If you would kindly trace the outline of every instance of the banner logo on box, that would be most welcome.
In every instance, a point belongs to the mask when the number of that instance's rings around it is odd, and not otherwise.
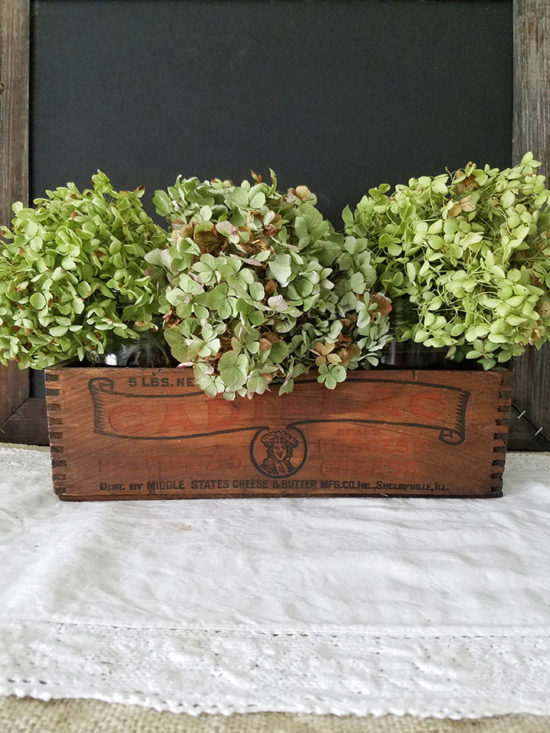
[[[95,432],[102,435],[137,440],[183,440],[227,434],[253,432],[250,442],[250,460],[259,472],[271,478],[292,476],[301,469],[307,459],[308,447],[306,435],[316,435],[315,425],[350,423],[359,426],[375,425],[438,431],[439,442],[457,446],[465,440],[466,410],[470,393],[457,387],[413,381],[359,378],[342,383],[336,393],[319,387],[315,380],[303,380],[293,394],[280,397],[275,392],[264,394],[260,399],[227,401],[221,397],[209,400],[199,389],[165,394],[162,390],[144,394],[116,389],[113,380],[105,377],[91,379],[89,385],[94,407]]]

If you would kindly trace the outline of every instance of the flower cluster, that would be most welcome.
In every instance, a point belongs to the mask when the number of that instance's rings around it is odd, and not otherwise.
[[[370,190],[353,212],[347,207],[343,214],[347,234],[366,238],[384,290],[392,299],[405,298],[415,306],[416,317],[395,324],[396,338],[400,340],[412,339],[429,347],[446,347],[448,357],[458,360],[475,359],[487,369],[523,353],[527,345],[541,346],[550,337],[550,211],[550,191],[545,188],[545,178],[537,173],[538,164],[528,152],[519,165],[502,170],[486,166],[479,169],[473,162],[455,173],[411,179],[407,185],[398,185],[392,194],[386,184]]]
[[[16,202],[12,226],[0,232],[0,363],[15,359],[21,367],[42,368],[65,359],[94,360],[115,337],[129,342],[160,327],[176,364],[192,366],[199,386],[211,397],[221,393],[228,399],[262,393],[277,383],[280,395],[292,391],[296,379],[314,369],[320,382],[331,390],[346,379],[349,370],[378,366],[382,351],[391,339],[408,340],[443,350],[452,361],[474,360],[488,370],[550,340],[550,193],[537,170],[540,164],[528,152],[517,166],[501,170],[472,163],[453,173],[415,178],[391,191],[387,183],[371,189],[353,209],[343,210],[344,232],[339,234],[318,209],[315,195],[303,184],[282,193],[272,172],[269,184],[256,175],[238,185],[230,181],[178,177],[173,187],[156,192],[153,200],[158,214],[168,221],[167,229],[157,226],[141,206],[142,189],[116,192],[103,172],[92,177],[93,188],[80,191],[73,183],[49,192],[28,208]]]
[[[273,380],[280,383],[279,393],[291,392],[295,378],[317,366],[318,380],[331,389],[346,378],[347,371],[363,364],[377,365],[381,350],[389,338],[389,301],[372,290],[377,277],[364,241],[340,236],[316,208],[316,198],[306,186],[298,186],[284,194],[277,191],[274,173],[270,185],[256,177],[254,183],[245,181],[240,185],[218,180],[178,179],[173,187],[156,193],[154,199],[158,213],[167,217],[172,232],[168,246],[145,255],[155,277],[164,276],[164,335],[178,363],[194,366],[197,383],[210,397],[222,392],[230,400],[237,394],[250,396],[263,393]]]
[[[11,229],[4,228],[0,233],[5,241],[0,240],[0,361],[16,360],[21,367],[43,368],[72,357],[83,359],[88,351],[103,351],[109,332],[130,340],[137,332],[153,328],[153,314],[157,311],[156,286],[144,273],[143,260],[146,253],[165,241],[166,235],[143,210],[140,199],[144,190],[115,192],[106,175],[99,172],[92,178],[93,188],[81,191],[73,184],[47,192],[45,198],[36,199],[34,208],[25,208],[20,202],[13,205],[15,215]]]

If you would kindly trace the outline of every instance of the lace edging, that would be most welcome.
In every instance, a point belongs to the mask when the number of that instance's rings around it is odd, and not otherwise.
[[[511,713],[550,714],[550,639],[549,635],[503,636],[393,636],[350,633],[291,632],[152,629],[148,630],[58,623],[46,625],[38,633],[32,622],[0,625],[5,645],[0,660],[9,653],[11,676],[0,680],[0,693],[48,699],[63,697],[86,697],[196,715],[203,713],[285,712],[348,715],[410,715],[459,719]]]

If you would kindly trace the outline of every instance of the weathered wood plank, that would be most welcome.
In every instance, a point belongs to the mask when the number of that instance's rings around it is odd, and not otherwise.
[[[30,445],[49,445],[46,409],[46,403],[44,399],[32,398],[28,398],[0,427],[0,442],[18,443]]]
[[[0,426],[2,426],[10,417],[29,397],[29,380],[26,372],[22,372],[13,361],[8,367],[2,367],[0,373]]]
[[[29,0],[0,0],[0,224],[9,224],[12,202],[17,199],[26,200],[28,195],[29,62]],[[15,364],[5,368],[0,366],[0,424],[4,423],[9,417],[29,396],[29,371],[20,371]]]
[[[29,117],[29,0],[0,0],[0,78],[3,88],[0,98],[0,170],[2,174],[0,189],[0,223],[8,225],[11,217],[11,203],[17,199],[26,200],[28,195],[28,139]]]
[[[550,2],[546,0],[514,0],[514,101],[513,124],[513,162],[518,162],[526,151],[531,150],[542,163],[542,173],[550,176]],[[529,449],[534,450],[548,449],[550,442],[541,439],[541,435],[550,439],[550,346],[546,345],[541,351],[533,351],[514,361],[515,380],[513,403],[521,411],[525,410],[530,421],[543,430],[530,444]],[[526,450],[527,446],[524,437],[526,428],[517,420],[511,420],[509,448]]]

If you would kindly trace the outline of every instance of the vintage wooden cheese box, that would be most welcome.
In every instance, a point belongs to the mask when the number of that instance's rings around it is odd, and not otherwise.
[[[492,497],[501,495],[511,395],[511,372],[381,370],[350,373],[348,380],[332,392],[316,382],[314,376],[303,377],[292,394],[279,397],[276,390],[251,399],[239,398],[232,402],[220,397],[210,400],[195,386],[191,369],[91,368],[60,366],[46,370],[47,402],[55,492],[64,500],[147,499],[300,496],[413,496]]]

